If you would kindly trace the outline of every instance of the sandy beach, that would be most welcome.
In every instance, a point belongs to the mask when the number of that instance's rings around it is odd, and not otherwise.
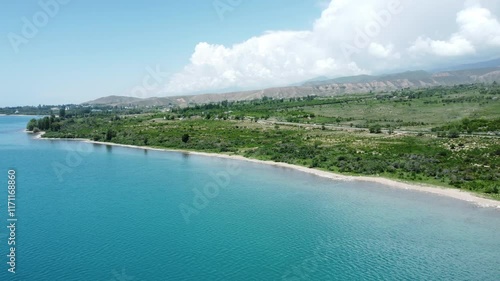
[[[457,189],[434,186],[423,184],[408,183],[380,177],[364,176],[351,176],[299,166],[285,163],[252,159],[237,155],[231,155],[183,150],[156,148],[143,146],[127,145],[104,142],[94,141],[87,139],[64,139],[42,138],[44,131],[35,135],[35,139],[48,140],[59,140],[80,141],[95,144],[107,145],[138,149],[145,149],[154,151],[175,152],[184,153],[209,157],[216,157],[241,161],[251,162],[261,164],[292,169],[311,174],[321,177],[339,181],[360,181],[377,183],[394,188],[428,193],[440,196],[444,196],[455,199],[468,202],[480,207],[495,208],[500,209],[500,201],[480,197],[473,193]]]

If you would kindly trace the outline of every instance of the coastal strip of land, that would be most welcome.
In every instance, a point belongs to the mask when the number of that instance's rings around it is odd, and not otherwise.
[[[96,144],[113,146],[136,149],[143,149],[155,151],[171,152],[175,152],[210,157],[215,157],[229,159],[239,161],[244,161],[273,166],[292,169],[311,174],[317,176],[338,181],[361,181],[381,184],[393,188],[429,193],[434,195],[443,196],[459,200],[468,202],[480,207],[493,208],[500,209],[500,201],[480,197],[473,193],[457,189],[447,188],[425,184],[408,183],[380,177],[364,176],[354,176],[344,175],[326,171],[285,163],[260,160],[248,158],[238,155],[231,155],[216,153],[199,152],[195,151],[161,148],[157,148],[145,146],[127,145],[108,142],[94,141],[87,139],[75,139],[43,138],[44,131],[35,135],[35,139],[48,140],[79,141]]]
[[[422,89],[408,89],[376,94],[361,94],[326,97],[311,96],[285,99],[272,99],[265,97],[249,101],[227,101],[205,104],[193,104],[188,107],[139,107],[135,108],[111,106],[66,107],[51,115],[29,121],[25,128],[36,133],[44,130],[46,138],[82,139],[119,144],[230,155],[239,155],[247,158],[296,165],[343,175],[381,177],[411,183],[454,188],[474,193],[478,196],[500,201],[500,86],[495,84],[474,84]]]

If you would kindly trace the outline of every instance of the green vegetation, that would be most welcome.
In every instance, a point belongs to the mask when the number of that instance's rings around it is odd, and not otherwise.
[[[408,181],[421,182],[464,189],[484,194],[499,199],[500,177],[500,100],[500,86],[479,84],[414,90],[404,90],[380,94],[347,95],[328,98],[264,99],[241,102],[224,102],[184,108],[160,109],[137,109],[132,115],[128,110],[113,108],[85,114],[76,114],[70,110],[59,117],[52,116],[30,121],[28,129],[39,129],[47,131],[45,137],[82,138],[124,144],[244,155],[251,158],[283,162],[347,174],[380,176]]]
[[[500,118],[489,120],[483,119],[479,119],[471,120],[466,118],[460,121],[451,123],[444,126],[433,128],[432,131],[438,132],[449,131],[453,131],[457,133],[455,134],[462,133],[485,132],[496,132],[500,131]]]

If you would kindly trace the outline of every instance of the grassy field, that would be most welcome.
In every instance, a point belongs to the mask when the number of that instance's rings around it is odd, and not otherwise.
[[[385,129],[404,130],[426,130],[446,124],[459,121],[465,118],[490,120],[499,118],[500,104],[500,87],[496,85],[464,85],[453,87],[439,87],[426,89],[393,91],[388,93],[348,95],[325,98],[309,98],[285,100],[263,100],[241,103],[227,103],[223,105],[202,106],[180,110],[177,113],[184,117],[201,116],[206,117],[208,113],[211,117],[227,118],[234,116],[242,118],[264,119],[273,121],[336,126],[366,128],[377,125]],[[227,110],[231,110],[231,114],[227,114]]]
[[[446,88],[439,88],[420,90],[410,90],[398,91],[390,94],[370,95],[361,95],[357,97],[346,98],[344,103],[335,103],[324,105],[307,106],[303,108],[304,112],[316,114],[317,118],[313,121],[320,123],[333,123],[338,118],[350,120],[338,122],[342,125],[347,126],[353,125],[364,126],[368,124],[379,123],[385,127],[391,127],[403,129],[425,129],[460,120],[466,117],[473,119],[489,118],[498,118],[500,102],[496,94],[481,93],[476,86],[464,86],[460,89]]]

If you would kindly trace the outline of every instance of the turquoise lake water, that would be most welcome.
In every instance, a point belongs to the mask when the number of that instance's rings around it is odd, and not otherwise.
[[[327,180],[293,170],[231,160],[169,152],[149,151],[69,141],[36,140],[22,131],[30,117],[4,117],[0,118],[0,179],[0,235],[0,280],[54,281],[91,280],[137,281],[156,280],[493,280],[500,281],[500,210],[480,208],[464,202],[423,193],[392,189],[378,184]],[[15,168],[17,179],[16,210],[16,274],[9,273],[7,235],[7,171]]]

